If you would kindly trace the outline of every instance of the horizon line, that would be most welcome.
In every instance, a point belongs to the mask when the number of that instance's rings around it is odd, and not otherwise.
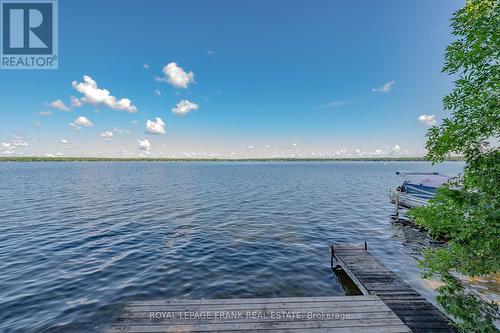
[[[94,162],[125,162],[129,161],[132,162],[136,161],[141,162],[156,162],[195,161],[211,161],[215,162],[234,161],[315,161],[386,161],[425,161],[432,162],[423,156],[417,157],[350,157],[328,158],[295,158],[291,157],[279,158],[203,158],[188,158],[140,157],[62,157],[27,156],[26,156],[24,157],[0,157],[0,162]],[[463,157],[449,157],[442,161],[464,161]]]

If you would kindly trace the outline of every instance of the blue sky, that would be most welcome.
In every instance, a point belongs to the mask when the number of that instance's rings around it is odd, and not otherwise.
[[[423,155],[427,126],[444,118],[441,99],[451,88],[451,79],[441,72],[444,50],[452,39],[449,26],[450,14],[463,5],[463,1],[450,0],[378,1],[221,1],[79,1],[61,0],[59,4],[59,70],[0,70],[0,155],[131,156],[197,157],[354,156]],[[108,89],[109,96],[91,87],[94,81],[99,89]],[[70,95],[78,102],[71,103]]]

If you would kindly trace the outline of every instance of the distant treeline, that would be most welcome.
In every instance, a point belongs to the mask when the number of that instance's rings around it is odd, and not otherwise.
[[[254,161],[258,162],[273,161],[279,162],[284,161],[366,161],[426,161],[425,157],[385,157],[377,158],[371,157],[361,158],[240,158],[236,159],[220,158],[207,159],[193,158],[117,158],[95,157],[0,157],[0,162],[163,162],[180,161],[184,162],[195,161],[211,161],[215,162],[220,161],[231,161],[235,162],[242,161]],[[446,160],[449,161],[462,161],[463,157],[451,157]]]

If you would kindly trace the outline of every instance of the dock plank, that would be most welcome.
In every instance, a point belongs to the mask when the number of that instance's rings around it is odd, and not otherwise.
[[[171,323],[183,323],[191,319],[182,318],[168,319],[167,318],[151,319],[149,312],[130,312],[124,311],[118,319],[122,322],[140,322],[157,323],[165,321]],[[343,320],[374,319],[380,319],[384,318],[389,319],[393,319],[398,317],[391,311],[381,311],[379,308],[378,311],[362,312],[349,311],[349,318]],[[288,321],[291,319],[285,318],[272,318],[272,311],[262,311],[263,318],[260,320],[264,322],[269,321]],[[205,320],[203,319],[196,322],[205,323],[223,323],[225,319],[215,319]],[[245,317],[243,318],[237,318],[232,320],[232,322],[248,322],[252,320]],[[306,318],[308,317],[299,320],[318,320],[314,318]],[[323,307],[324,312],[332,310]]]
[[[377,295],[414,333],[424,332],[455,333],[457,332],[452,326],[450,320],[439,311],[433,304],[428,301],[401,279],[397,275],[382,264],[363,247],[357,246],[338,244],[331,244],[332,254],[337,262],[351,278],[354,282],[365,295]]]
[[[188,332],[265,332],[269,333],[284,332],[314,332],[349,333],[357,332],[364,333],[407,333],[411,331],[401,320],[378,296],[370,295],[367,296],[305,297],[283,298],[268,298],[197,300],[165,300],[137,301],[126,304],[122,313],[106,332],[110,333],[125,332],[131,333]],[[205,314],[203,318],[195,318],[196,314]],[[227,318],[224,313],[230,314]]]
[[[340,297],[336,296],[324,296],[322,297],[286,297],[264,298],[249,298],[239,299],[235,298],[231,299],[206,299],[192,300],[178,299],[158,300],[154,300],[132,301],[127,304],[131,306],[138,305],[148,305],[146,306],[155,305],[188,304],[195,304],[199,305],[204,304],[236,304],[240,303],[249,304],[255,303],[259,304],[276,303],[284,302],[289,303],[316,302],[347,302],[355,300],[359,302],[359,296],[344,296]],[[363,301],[373,300],[377,301],[380,299],[376,296],[371,296],[367,295],[363,297]]]

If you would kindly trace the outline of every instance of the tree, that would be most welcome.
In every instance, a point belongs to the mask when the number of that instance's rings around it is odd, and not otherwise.
[[[457,39],[446,48],[443,72],[447,73],[455,78],[453,91],[443,99],[444,109],[452,114],[441,125],[430,128],[427,134],[427,158],[437,164],[452,155],[462,155],[466,162],[463,174],[439,189],[436,197],[430,200],[428,206],[414,209],[409,213],[417,224],[427,228],[431,236],[447,239],[447,247],[427,250],[421,263],[426,276],[439,275],[445,284],[438,291],[438,302],[452,315],[458,318],[458,326],[468,332],[497,332],[493,324],[494,317],[498,318],[498,308],[493,304],[475,303],[456,278],[456,273],[473,276],[500,272],[500,211],[498,195],[500,191],[500,152],[498,147],[500,132],[500,71],[499,64],[500,42],[500,0],[469,0],[463,8],[454,13],[450,24]]]

